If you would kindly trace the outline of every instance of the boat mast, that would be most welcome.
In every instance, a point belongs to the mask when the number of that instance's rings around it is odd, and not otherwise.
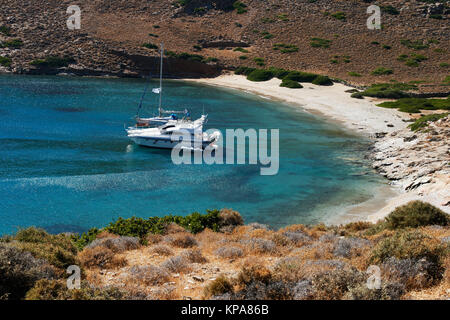
[[[160,84],[159,89],[160,87],[159,98],[159,117],[163,116],[162,115],[161,111],[162,103],[162,77],[163,59],[164,49],[164,45],[165,44],[161,43],[161,49],[160,66]]]

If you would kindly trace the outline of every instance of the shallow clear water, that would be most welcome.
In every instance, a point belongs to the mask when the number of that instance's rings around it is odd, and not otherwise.
[[[259,165],[174,165],[170,158],[170,151],[138,147],[127,139],[123,125],[133,117],[145,84],[143,80],[26,76],[0,76],[0,222],[0,234],[13,232],[19,227],[34,225],[47,228],[50,232],[83,231],[92,226],[103,226],[118,217],[166,215],[170,213],[183,215],[196,211],[203,212],[207,209],[228,207],[240,211],[247,223],[255,221],[278,227],[293,223],[317,223],[337,212],[336,208],[368,200],[383,182],[369,167],[363,158],[368,142],[345,131],[336,125],[286,105],[236,91],[174,81],[165,81],[164,105],[190,108],[193,117],[198,117],[203,109],[210,115],[206,128],[269,128],[280,128],[280,170],[276,176],[260,176]],[[148,95],[145,102],[147,106],[156,104],[158,96]]]

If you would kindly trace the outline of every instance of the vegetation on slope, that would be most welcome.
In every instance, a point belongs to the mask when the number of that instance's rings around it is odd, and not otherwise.
[[[253,81],[267,81],[275,77],[282,80],[281,87],[296,88],[302,88],[299,82],[303,82],[310,83],[317,85],[328,86],[333,84],[332,80],[326,76],[298,71],[291,71],[279,68],[272,67],[267,69],[260,69],[245,67],[240,67],[235,70],[235,74],[242,75],[246,75],[248,80]]]
[[[396,101],[383,102],[377,106],[388,108],[396,108],[403,112],[414,113],[418,113],[422,110],[450,110],[450,98],[442,99],[410,98],[402,98]]]
[[[237,212],[228,209],[212,210],[205,215],[195,214],[185,217],[172,216],[144,219],[121,219],[94,233],[91,240],[78,249],[78,254],[74,249],[82,237],[71,237],[67,235],[49,235],[45,231],[33,228],[22,230],[14,236],[0,238],[0,296],[7,299],[179,299],[184,290],[196,298],[233,299],[390,299],[411,298],[425,289],[437,298],[441,291],[450,285],[450,258],[449,254],[450,224],[448,215],[428,204],[416,201],[395,209],[385,220],[378,223],[357,222],[339,226],[313,226],[293,225],[276,231],[256,223],[245,226],[241,217]],[[84,269],[81,289],[69,290],[65,284],[63,264],[50,253],[56,250],[68,251],[76,256],[76,262]],[[379,289],[369,289],[366,285],[368,275],[366,269],[373,264],[381,268],[382,284]],[[192,289],[184,289],[188,280],[195,284]],[[216,280],[204,281],[205,275]]]

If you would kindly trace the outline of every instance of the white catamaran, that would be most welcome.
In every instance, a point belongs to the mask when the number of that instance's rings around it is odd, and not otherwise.
[[[140,103],[135,125],[126,129],[128,137],[137,144],[142,146],[154,148],[171,149],[183,142],[184,147],[193,148],[199,148],[203,149],[207,146],[215,142],[220,136],[220,132],[216,132],[209,134],[203,132],[203,126],[207,120],[207,116],[203,115],[198,119],[194,121],[190,121],[190,114],[186,109],[183,111],[164,110],[161,105],[162,99],[162,77],[163,55],[163,44],[161,44],[160,86],[152,90],[153,93],[159,94],[159,113],[158,117],[144,118],[139,117],[139,110],[141,109],[143,97],[145,96],[146,89]],[[180,120],[177,114],[185,114]],[[165,117],[164,114],[171,114]]]

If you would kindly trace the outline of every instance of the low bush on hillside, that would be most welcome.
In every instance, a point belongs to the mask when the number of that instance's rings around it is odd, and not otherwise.
[[[293,89],[299,88],[303,88],[303,87],[299,82],[292,80],[287,79],[283,79],[281,85],[280,83],[280,87],[285,87]]]
[[[203,255],[200,249],[189,249],[182,253],[182,256],[192,263],[206,263],[208,262],[206,258]]]
[[[299,50],[298,46],[291,44],[278,43],[273,45],[273,50],[278,50],[283,53],[289,53],[296,52]]]
[[[328,77],[326,76],[318,75],[312,82],[312,84],[324,86],[329,86],[333,85],[333,84],[332,80]]]
[[[41,279],[52,279],[56,277],[56,271],[45,259],[37,259],[29,252],[19,249],[16,247],[9,243],[0,243],[0,299],[22,299],[28,290],[34,286],[35,282]]]
[[[66,67],[70,64],[75,62],[74,58],[68,56],[64,57],[52,56],[50,56],[43,59],[37,59],[30,62],[30,65],[41,67],[57,68]]]
[[[186,258],[186,257],[182,255],[179,255],[174,257],[169,258],[162,263],[161,267],[171,272],[178,273],[190,270],[189,266],[189,262]]]
[[[417,50],[425,49],[429,47],[429,45],[424,43],[423,40],[418,40],[414,41],[407,39],[403,40],[401,40],[401,44],[405,46],[406,47]]]
[[[390,229],[397,229],[410,227],[411,228],[416,228],[421,226],[436,225],[446,226],[450,224],[450,219],[449,215],[431,204],[420,201],[412,201],[404,205],[396,208],[386,217],[386,226]]]
[[[251,81],[261,82],[262,81],[267,81],[273,78],[273,74],[271,71],[267,70],[259,69],[257,69],[248,74],[247,79]]]
[[[271,39],[275,36],[274,35],[268,32],[263,32],[260,34],[264,36],[262,37],[265,39]]]
[[[170,244],[176,247],[183,248],[190,248],[198,245],[197,241],[195,239],[192,235],[185,233],[180,233],[176,234],[169,240]]]
[[[236,69],[234,73],[238,75],[244,75],[248,76],[249,74],[255,70],[257,69],[255,68],[253,68],[241,66]]]
[[[386,68],[382,67],[379,67],[374,70],[373,70],[371,74],[374,75],[388,75],[393,74],[393,70],[391,69]]]
[[[312,81],[314,81],[318,75],[311,73],[304,72],[298,71],[291,71],[282,79],[285,80],[291,80],[299,82],[303,82],[312,83]]]
[[[51,235],[41,229],[31,227],[29,228],[19,230],[13,238],[11,244],[19,249],[30,252],[35,258],[43,259],[57,268],[65,269],[71,265],[77,264],[77,257],[76,259],[77,250],[70,237],[63,234]]]
[[[157,245],[152,248],[152,252],[153,252],[159,255],[164,256],[170,256],[174,253],[171,248],[166,245]]]
[[[11,35],[11,29],[8,27],[3,25],[1,26],[0,27],[0,33],[4,35],[9,36]]]
[[[316,38],[311,38],[311,42],[310,43],[311,47],[318,48],[329,48],[331,44],[332,41],[330,40],[320,38],[314,37]]]
[[[403,112],[414,113],[420,113],[420,110],[450,110],[450,98],[444,99],[437,99],[415,98],[403,98],[396,101],[383,102],[377,106],[388,108],[395,108]]]
[[[234,51],[245,53],[249,53],[249,52],[248,50],[241,47],[238,47],[233,50]]]
[[[336,12],[332,14],[331,15],[331,16],[339,20],[345,21],[346,19],[346,13],[341,11],[337,12]]]
[[[259,57],[257,57],[253,59],[255,63],[259,66],[264,66],[265,64],[264,59]],[[264,69],[263,71],[265,71]]]
[[[235,9],[238,14],[243,14],[247,12],[247,5],[243,3],[240,1],[235,1],[233,4],[233,8]]]
[[[382,263],[392,257],[399,259],[414,259],[416,260],[425,259],[436,267],[436,271],[442,271],[440,267],[443,261],[443,258],[448,247],[440,242],[440,241],[417,231],[398,231],[391,237],[382,240],[373,248],[369,261],[376,264]],[[437,277],[440,275],[436,274],[433,276]]]
[[[348,72],[348,75],[354,77],[361,77],[362,75],[356,72]]]
[[[149,49],[158,49],[159,47],[157,45],[150,43],[144,43],[142,46]]]
[[[222,275],[217,278],[205,287],[204,291],[204,295],[209,298],[210,297],[222,295],[224,294],[233,292],[233,286],[230,280],[224,276]]]
[[[390,5],[386,5],[388,6],[382,6],[380,7],[382,12],[385,12],[392,15],[397,15],[401,12],[394,7]]]
[[[9,40],[1,42],[0,43],[0,48],[10,48],[17,49],[22,47],[23,45],[23,41],[20,39],[11,39],[13,40]]]
[[[118,237],[118,236],[113,237],[107,236],[109,237],[101,237],[101,234],[99,234],[96,239],[87,246],[87,248],[103,247],[109,249],[115,253],[120,253],[125,251],[138,249],[140,247],[139,238],[135,237],[123,236]]]
[[[107,248],[99,246],[92,248],[85,248],[78,256],[82,265],[87,268],[99,268],[104,269],[119,268],[127,265],[127,261],[123,258],[118,257],[113,251]]]
[[[244,254],[243,250],[239,247],[233,246],[225,246],[217,249],[214,253],[218,256],[225,259],[233,259],[238,258],[243,256]]]
[[[5,66],[3,67],[8,67],[10,66],[12,61],[11,58],[8,57],[0,56],[0,65]]]
[[[145,265],[143,266],[135,266],[131,267],[128,271],[130,275],[130,281],[138,282],[139,283],[143,283],[147,285],[160,285],[166,283],[170,280],[170,274],[163,268],[157,266],[149,265]]]
[[[417,86],[410,84],[396,82],[394,83],[385,83],[375,84],[371,86],[362,92],[358,92],[351,95],[355,98],[360,98],[364,96],[382,98],[392,99],[396,99],[405,98],[410,96],[406,91],[417,89]]]

